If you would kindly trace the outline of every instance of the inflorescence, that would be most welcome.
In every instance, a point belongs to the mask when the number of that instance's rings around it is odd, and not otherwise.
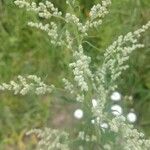
[[[123,72],[125,70],[129,67],[126,63],[129,59],[130,54],[137,48],[143,48],[144,44],[139,44],[138,40],[143,32],[145,32],[150,26],[150,21],[139,29],[133,32],[128,32],[125,36],[121,35],[107,48],[104,54],[104,60],[101,66],[94,72],[91,68],[91,57],[86,55],[84,50],[83,41],[84,37],[88,36],[90,30],[101,25],[104,17],[109,13],[108,8],[111,3],[111,0],[102,0],[101,4],[94,5],[89,12],[89,16],[86,21],[82,21],[74,12],[68,12],[64,14],[60,11],[49,1],[41,2],[37,4],[34,2],[29,2],[26,0],[15,0],[15,4],[21,8],[24,8],[28,11],[33,11],[40,17],[51,22],[45,24],[41,22],[34,22],[30,21],[28,25],[46,32],[50,38],[52,44],[59,46],[65,47],[70,49],[72,53],[72,62],[68,65],[72,74],[72,80],[70,80],[65,77],[63,80],[66,92],[69,92],[76,101],[88,107],[92,113],[93,120],[92,121],[99,134],[90,136],[88,134],[81,131],[78,138],[89,142],[91,138],[95,143],[98,142],[97,137],[102,136],[106,131],[102,130],[102,124],[107,124],[107,131],[114,137],[114,141],[108,141],[107,138],[103,139],[104,143],[101,147],[106,150],[114,150],[114,148],[125,150],[150,150],[150,140],[145,140],[144,134],[133,128],[133,125],[128,124],[125,118],[121,115],[115,117],[109,114],[106,110],[109,94],[117,88],[117,80]],[[8,90],[12,91],[16,94],[20,94],[24,95],[31,91],[32,91],[39,95],[40,94],[51,93],[54,87],[53,85],[47,85],[36,76],[32,75],[26,77],[18,76],[18,82],[12,81],[7,84],[3,82],[0,86],[0,91]],[[38,144],[38,148],[44,150],[60,149],[69,150],[69,144],[67,145],[66,141],[69,140],[67,133],[48,128],[43,129],[45,130],[33,129],[29,134],[33,133],[37,134],[40,139]],[[67,25],[64,32],[59,36],[59,25],[58,20],[61,21]],[[68,0],[66,2],[71,8],[71,2]],[[79,149],[85,149],[81,145]],[[54,17],[53,21],[50,21]]]

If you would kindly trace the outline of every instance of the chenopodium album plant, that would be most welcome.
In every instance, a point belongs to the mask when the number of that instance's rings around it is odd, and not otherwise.
[[[91,61],[91,57],[86,55],[83,44],[84,40],[90,36],[88,31],[93,30],[101,25],[104,17],[108,14],[108,8],[111,3],[111,0],[102,0],[101,3],[93,6],[90,11],[87,20],[82,21],[76,14],[76,10],[80,7],[76,0],[66,0],[66,5],[68,6],[67,13],[63,13],[56,8],[50,1],[41,2],[37,4],[27,0],[16,0],[15,4],[21,8],[24,8],[28,11],[35,12],[44,22],[28,22],[28,25],[46,32],[50,38],[51,44],[58,47],[70,49],[72,55],[70,64],[67,65],[72,73],[72,78],[68,78],[66,77],[62,80],[64,84],[64,89],[76,102],[80,104],[88,117],[82,124],[82,129],[78,134],[70,135],[66,132],[55,129],[51,129],[47,127],[43,129],[33,129],[26,134],[37,134],[39,141],[37,144],[37,149],[44,150],[85,150],[150,150],[150,140],[146,139],[143,133],[135,129],[133,125],[128,123],[123,115],[117,116],[113,116],[107,109],[109,101],[108,101],[110,93],[117,88],[117,81],[123,72],[125,70],[129,67],[126,63],[128,60],[130,55],[135,49],[143,47],[145,45],[137,43],[139,38],[140,38],[142,33],[146,31],[150,26],[150,21],[139,29],[133,32],[130,32],[125,35],[120,36],[105,50],[103,62],[101,66],[95,69],[92,69]],[[25,77],[19,75],[17,81],[10,81],[10,83],[4,83],[0,85],[0,90],[4,91],[9,90],[14,92],[14,94],[20,94],[24,95],[34,91],[37,94],[54,93],[52,92],[58,89],[53,85],[46,85],[40,78],[35,75],[30,75]],[[106,130],[100,125],[105,123],[109,126]],[[63,31],[60,35],[60,30]],[[91,122],[92,119],[93,125]]]

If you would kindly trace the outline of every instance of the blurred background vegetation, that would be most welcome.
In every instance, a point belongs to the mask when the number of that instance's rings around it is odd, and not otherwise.
[[[51,45],[47,35],[35,29],[30,28],[26,25],[28,20],[38,20],[34,14],[19,9],[13,4],[13,0],[0,0],[0,82],[6,82],[12,79],[15,79],[18,74],[24,75],[31,74],[35,74],[43,78],[47,83],[50,82],[58,86],[61,86],[61,78],[68,73],[67,63],[69,58],[69,54],[67,50],[54,48]],[[66,102],[60,102],[48,95],[39,97],[34,95],[24,96],[15,96],[11,93],[0,93],[0,150],[18,150],[31,149],[30,144],[35,142],[34,137],[30,141],[25,137],[24,133],[32,128],[45,126],[66,127],[71,127],[74,123],[73,116],[69,116],[68,112],[72,115],[73,109],[77,107],[72,104],[66,105]],[[129,62],[130,67],[122,76],[120,80],[118,80],[119,87],[118,91],[124,96],[132,96],[134,100],[124,100],[124,103],[127,107],[126,111],[128,112],[131,108],[134,108],[139,120],[136,122],[136,126],[144,130],[148,137],[150,134],[150,31],[147,31],[140,40],[145,44],[145,48],[138,50],[133,53]],[[90,42],[101,49],[96,50],[91,47],[92,46],[86,45],[86,50],[94,62],[101,62],[102,54],[105,48],[120,35],[136,29],[146,23],[150,18],[150,0],[113,0],[110,9],[110,14],[105,18],[102,26],[91,34],[96,37],[87,41]],[[91,6],[100,0],[79,0],[83,17],[88,17],[88,13]],[[65,4],[65,0],[52,0],[60,10],[65,11],[66,7]],[[24,144],[27,142],[28,140],[28,144]],[[35,1],[40,2],[40,0]]]

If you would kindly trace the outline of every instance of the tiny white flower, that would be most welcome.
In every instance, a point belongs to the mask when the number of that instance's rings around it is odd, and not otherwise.
[[[131,123],[132,123],[136,122],[137,118],[136,114],[133,112],[131,112],[127,114],[127,120]]]
[[[92,124],[95,124],[95,120],[93,118],[91,121]]]
[[[100,127],[104,129],[107,129],[108,128],[108,124],[107,123],[104,123],[100,124]]]
[[[117,116],[121,115],[123,111],[121,106],[119,105],[114,105],[111,107],[112,113],[113,115]]]
[[[97,106],[97,100],[96,99],[92,99],[92,104],[94,108]]]
[[[116,91],[112,93],[111,98],[112,101],[120,101],[121,99],[121,94],[118,92]]]
[[[76,109],[74,113],[74,117],[77,119],[79,119],[83,118],[83,110],[79,109]]]

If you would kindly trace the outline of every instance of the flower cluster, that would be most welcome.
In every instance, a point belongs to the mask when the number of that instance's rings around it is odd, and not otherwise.
[[[40,2],[38,5],[34,2],[32,2],[30,3],[25,0],[16,0],[15,3],[15,4],[21,8],[25,7],[27,10],[28,11],[32,11],[37,13],[39,17],[46,19],[51,19],[51,17],[62,18],[62,12],[57,10],[59,9],[57,8],[55,8],[53,4],[51,2],[47,1],[44,3]],[[49,24],[50,23],[44,24],[41,22],[34,22],[30,21],[29,23],[28,21],[28,25],[32,27],[36,27],[36,28],[44,31],[47,32],[47,33],[51,40],[51,43],[55,45],[59,45],[59,46],[64,44],[64,43],[58,36],[58,28],[55,22],[52,22]]]
[[[146,150],[150,149],[150,140],[145,140],[144,134],[141,132],[140,132],[136,129],[134,129],[133,125],[126,123],[125,117],[121,116],[120,116],[113,118],[112,121],[109,122],[110,128],[110,130],[121,135],[121,139],[120,136],[115,139],[120,143],[120,147],[124,150],[142,150],[142,149]]]
[[[19,74],[18,79],[17,83],[16,81],[10,81],[10,83],[6,84],[8,83],[2,83],[0,86],[0,91],[4,91],[8,90],[9,91],[13,91],[15,95],[18,94],[25,95],[31,92],[33,92],[38,95],[49,93],[51,93],[53,91],[54,87],[55,86],[51,85],[50,86],[45,84],[45,83],[40,80],[42,79],[34,75],[30,75],[26,77],[20,76]]]
[[[28,12],[29,11],[33,11],[36,12],[39,16],[40,17],[47,19],[51,18],[53,16],[60,17],[62,16],[62,12],[57,10],[59,9],[57,8],[55,8],[53,4],[49,1],[47,1],[44,3],[40,2],[38,6],[35,2],[30,2],[32,3],[25,1],[27,0],[15,0],[15,2],[14,3],[21,8],[26,8]]]
[[[43,23],[39,22],[40,23],[34,22],[28,22],[28,25],[32,27],[34,27],[41,30],[46,32],[50,38],[51,40],[51,44],[59,45],[59,46],[64,44],[64,43],[61,39],[57,38],[59,37],[58,34],[58,29],[57,25],[53,22],[49,23],[51,24],[46,24],[44,25]]]
[[[73,42],[73,38],[71,36],[70,32],[66,30],[65,36],[66,38],[66,46],[68,49],[72,49]]]
[[[38,5],[34,2],[27,2],[27,0],[15,0],[15,4],[21,8],[26,8],[27,11],[32,11],[38,14],[39,17],[46,19],[50,19],[53,17],[54,17],[74,26],[77,27],[78,32],[83,36],[85,36],[89,34],[87,33],[90,28],[94,28],[97,27],[102,24],[102,19],[108,12],[107,8],[111,3],[111,1],[109,0],[103,0],[101,4],[94,5],[91,9],[90,13],[89,18],[87,21],[83,22],[80,21],[79,16],[78,18],[75,14],[68,12],[63,17],[62,12],[57,9],[59,8],[55,8],[53,4],[51,2],[47,1],[44,3],[40,2]],[[29,25],[36,27],[40,29],[48,31],[47,30],[47,24],[45,25],[40,24],[42,23],[36,23],[30,22]],[[56,38],[57,34],[56,35],[52,33],[59,33],[57,28],[54,29],[56,30],[50,30],[49,34],[51,35],[50,37],[52,38],[52,42],[51,43],[56,45]],[[61,43],[63,40],[58,39],[58,36],[57,39],[59,42],[57,42],[58,45],[63,45],[64,43],[63,44]],[[66,0],[67,4],[70,4],[70,2]],[[66,40],[65,34],[63,38],[65,38]],[[50,34],[51,31],[53,32]],[[45,28],[46,25],[46,30]],[[54,36],[55,38],[52,37]],[[53,42],[54,40],[55,42]]]
[[[79,102],[83,102],[84,100],[84,92],[88,92],[89,88],[88,85],[91,79],[92,81],[93,79],[93,75],[91,71],[89,65],[90,67],[91,58],[88,56],[87,56],[84,54],[82,45],[79,45],[78,50],[78,51],[73,52],[73,56],[74,62],[70,63],[69,66],[72,70],[74,78],[75,84],[76,90],[77,88],[76,96],[76,100]],[[73,91],[73,90],[70,86],[70,90]],[[73,93],[75,92],[70,92]],[[74,89],[75,91],[75,88]]]
[[[67,133],[63,131],[55,130],[57,129],[44,128],[44,129],[40,130],[42,129],[33,129],[28,132],[27,131],[27,135],[36,134],[40,141],[38,143],[37,150],[69,150],[68,144],[69,138],[69,137],[68,133]]]
[[[109,95],[110,91],[114,90],[117,86],[116,83],[116,79],[118,79],[122,72],[128,68],[128,65],[125,64],[129,58],[130,54],[137,48],[139,48],[143,47],[143,44],[139,44],[137,43],[138,39],[141,35],[141,33],[145,32],[150,26],[150,22],[149,22],[141,28],[133,32],[134,33],[131,32],[124,36],[119,36],[117,40],[111,45],[107,48],[105,53],[104,56],[104,61],[102,65],[98,70],[98,71],[95,76],[97,93],[97,97],[99,97],[97,100],[97,106],[92,108],[93,115],[97,118],[99,119],[95,121],[98,123],[102,123],[104,121],[108,121],[106,122],[110,123],[110,127],[111,131],[116,132],[118,136],[121,131],[118,129],[122,128],[125,129],[125,125],[127,130],[122,133],[127,133],[128,130],[132,131],[133,127],[130,129],[131,126],[127,124],[124,119],[123,121],[124,127],[119,127],[123,125],[122,124],[120,120],[119,121],[117,117],[112,120],[112,121],[108,119],[110,115],[106,111],[107,100]],[[127,140],[126,138],[124,141],[130,141],[133,145],[134,143],[134,147],[130,148],[131,149],[136,149],[136,145],[135,143],[139,142],[139,139],[135,139],[135,141],[131,140],[133,138],[129,135]],[[137,147],[139,147],[139,150],[145,147],[146,150],[149,148],[144,144],[149,142],[148,141],[144,142],[146,140],[142,139],[143,143]],[[121,147],[121,148],[125,150],[129,149],[130,146],[127,149],[124,147],[130,144],[124,143],[125,145]],[[123,134],[123,137],[127,135]],[[137,134],[139,133],[137,130]],[[116,139],[118,138],[117,136]]]
[[[112,84],[110,90],[114,90],[115,89],[117,85],[114,85],[114,84],[124,70],[126,70],[129,66],[125,64],[129,58],[129,56],[134,50],[138,48],[142,48],[144,46],[143,44],[139,44],[137,39],[141,36],[141,33],[145,32],[150,26],[150,22],[149,22],[141,28],[133,32],[134,33],[130,32],[124,36],[123,35],[119,36],[117,40],[110,45],[106,50],[104,56],[104,62],[102,66],[99,70],[99,74],[100,82],[106,84],[107,82]],[[110,74],[110,80],[112,81],[108,81],[108,77]],[[109,86],[110,88],[110,85]]]
[[[87,35],[88,30],[91,28],[95,28],[102,24],[102,20],[108,13],[108,8],[107,10],[108,6],[112,3],[111,2],[110,0],[103,0],[102,3],[103,4],[98,4],[93,6],[90,11],[89,14],[89,19],[84,23],[83,24],[80,20],[76,15],[68,13],[66,15],[66,21],[69,22],[73,22],[77,27],[79,31],[85,35]]]
[[[83,25],[80,21],[78,17],[75,15],[70,13],[66,13],[65,19],[67,23],[72,23],[76,25],[79,31],[84,33],[86,31],[84,26]]]
[[[90,61],[91,63],[91,58],[87,56],[83,53],[83,48],[80,44],[78,51],[75,51],[73,55],[73,56],[75,60],[75,62],[69,64],[69,66],[73,69],[74,79],[77,83],[77,84],[81,89],[81,91],[88,91],[88,85],[86,81],[86,77],[87,79],[88,77],[92,78],[92,74],[90,69],[89,67]]]
[[[111,2],[110,0],[104,0],[106,1],[103,0],[102,3],[103,4],[98,4],[93,6],[91,9],[90,13],[89,13],[90,15],[90,19],[93,20],[97,18],[100,18],[105,16],[108,12],[107,8],[109,4],[110,6]]]
[[[89,12],[90,20],[86,22],[86,26],[88,26],[88,28],[95,27],[97,27],[102,24],[102,18],[104,18],[108,13],[108,9],[107,9],[110,4],[111,4],[111,0],[103,0],[102,3],[103,4],[99,4],[95,5],[91,8],[90,14]]]
[[[73,88],[74,88],[73,84],[67,80],[68,79],[63,78],[63,82],[65,86],[65,89],[71,93],[72,95],[74,92]]]

